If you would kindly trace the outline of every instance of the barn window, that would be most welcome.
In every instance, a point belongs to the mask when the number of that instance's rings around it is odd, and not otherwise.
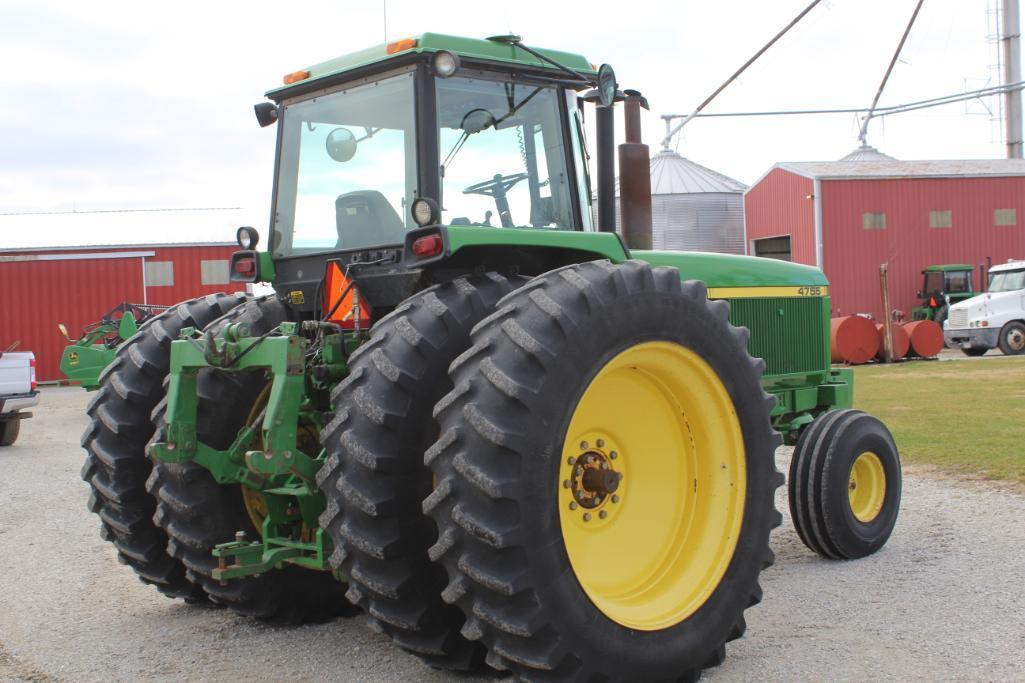
[[[791,261],[791,240],[790,236],[782,236],[753,240],[752,242],[754,255],[758,257],[771,258],[787,261]]]
[[[201,260],[201,284],[206,285],[220,285],[229,283],[229,264],[228,260],[219,259],[221,260]]]
[[[863,215],[863,228],[866,230],[884,230],[886,227],[886,214],[883,212],[865,212]]]
[[[934,210],[929,212],[929,224],[931,228],[952,228],[952,210]]]
[[[1009,209],[996,209],[994,212],[994,222],[995,226],[1014,226],[1017,224],[1016,217],[1016,209],[1011,208]]]
[[[145,261],[145,278],[147,287],[164,286],[174,286],[174,263],[170,261],[161,262],[151,261]]]

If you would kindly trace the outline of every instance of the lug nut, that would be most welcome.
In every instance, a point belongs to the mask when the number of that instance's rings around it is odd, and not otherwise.
[[[611,451],[609,455],[610,459],[614,460],[618,458],[618,453],[615,451]]]
[[[569,505],[569,509],[572,510],[576,510],[578,506],[576,502],[570,502]]]
[[[598,439],[596,442],[597,447],[600,448],[604,447],[605,443],[603,439]]]
[[[620,499],[621,498],[617,495],[614,495],[611,497],[612,503],[619,503]]]
[[[584,521],[587,522],[591,520],[591,514],[589,513],[584,513],[583,518]]]
[[[587,441],[581,441],[580,446],[581,450],[585,450],[589,448],[589,445]]]
[[[606,519],[608,515],[607,511],[603,510],[599,512],[599,517],[602,519]]]
[[[564,480],[563,483],[563,487],[565,488],[569,488],[571,487],[571,483],[570,480]]]
[[[567,461],[570,466],[574,465],[576,461],[576,458],[571,456],[570,456]]]

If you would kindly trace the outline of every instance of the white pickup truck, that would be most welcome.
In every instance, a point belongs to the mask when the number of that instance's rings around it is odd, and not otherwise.
[[[951,348],[959,348],[967,355],[978,356],[997,346],[1006,355],[1019,355],[1025,353],[1025,261],[1010,261],[991,268],[989,285],[986,293],[965,300],[950,306],[948,317],[944,324],[944,334],[946,345]]]
[[[36,381],[35,355],[31,352],[1,352],[0,357],[0,447],[12,445],[19,435],[21,420],[31,417],[31,413],[24,410],[37,404],[39,400]]]

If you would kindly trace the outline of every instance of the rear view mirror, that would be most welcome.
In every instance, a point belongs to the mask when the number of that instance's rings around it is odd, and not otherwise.
[[[334,160],[338,162],[346,162],[352,159],[356,153],[357,145],[356,139],[352,132],[342,126],[331,131],[327,137],[326,142],[326,149],[329,156]]]
[[[496,122],[494,116],[488,111],[482,108],[478,108],[470,111],[464,116],[460,125],[461,130],[467,135],[478,133],[490,127],[494,126]]]

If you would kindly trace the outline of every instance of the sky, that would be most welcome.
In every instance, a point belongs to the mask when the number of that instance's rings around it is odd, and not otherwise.
[[[582,53],[592,62],[613,64],[622,87],[643,91],[652,106],[644,121],[644,139],[656,153],[665,129],[659,114],[689,112],[807,4],[807,0],[632,1],[623,5],[522,0],[484,5],[478,1],[376,0],[280,3],[179,0],[173,3],[6,0],[0,7],[0,92],[0,247],[187,241],[232,241],[236,226],[249,223],[266,234],[272,181],[274,128],[259,129],[251,108],[288,73],[351,51],[427,31],[479,37],[515,31],[530,45]],[[866,106],[870,103],[916,0],[825,0],[707,108],[707,112]],[[879,105],[897,104],[997,84],[997,46],[992,40],[995,0],[926,0]],[[858,121],[853,114],[824,117],[701,119],[692,121],[673,145],[683,156],[750,184],[778,161],[837,159],[857,146]],[[973,101],[873,121],[868,143],[899,159],[999,158],[1004,154],[1000,125],[981,102]],[[224,210],[85,214],[95,210],[220,208]],[[995,116],[1000,102],[992,97],[986,101]]]

